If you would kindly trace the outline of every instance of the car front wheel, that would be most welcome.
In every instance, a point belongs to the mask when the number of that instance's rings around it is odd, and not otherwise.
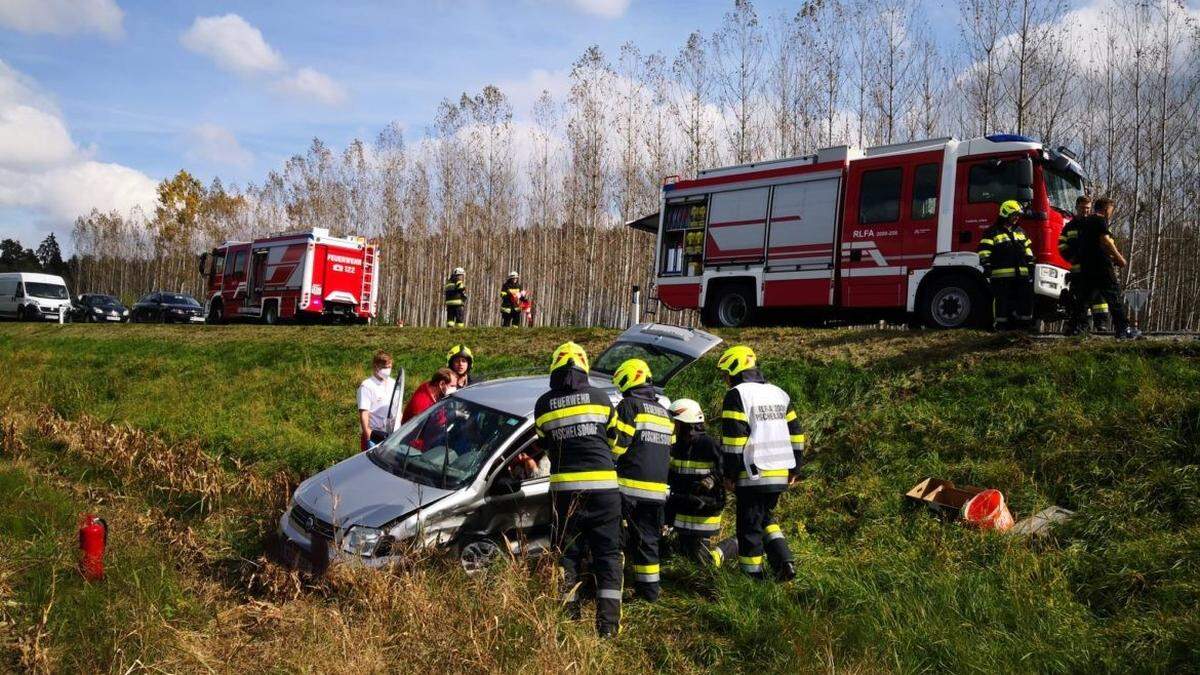
[[[460,562],[464,571],[470,574],[477,574],[485,571],[502,558],[509,554],[502,545],[493,538],[482,537],[468,542],[460,548]]]

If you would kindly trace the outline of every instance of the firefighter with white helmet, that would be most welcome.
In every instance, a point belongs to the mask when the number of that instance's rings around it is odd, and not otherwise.
[[[1032,276],[1035,261],[1030,240],[1019,224],[1024,209],[1018,201],[1009,199],[999,206],[999,216],[995,223],[983,233],[978,248],[979,260],[991,288],[994,300],[995,329],[1000,330],[1027,326],[1032,322],[1034,289]]]
[[[549,455],[553,522],[552,539],[560,554],[559,562],[562,573],[562,601],[569,616],[579,618],[580,603],[577,595],[582,565],[586,556],[591,555],[591,570],[596,580],[596,628],[601,637],[615,636],[620,628],[622,581],[620,541],[621,499],[616,471],[607,436],[607,427],[614,415],[608,394],[589,383],[589,359],[583,348],[570,341],[554,350],[550,369],[550,389],[537,399],[534,408],[535,428],[541,446]]]
[[[444,287],[444,300],[447,316],[446,326],[451,327],[465,327],[465,306],[467,299],[467,290],[465,282],[465,270],[461,267],[455,267]]]
[[[796,475],[805,446],[805,439],[788,394],[778,387],[767,382],[757,367],[757,356],[749,346],[737,345],[726,350],[717,363],[729,386],[722,405],[722,463],[727,486],[736,485],[736,529],[739,565],[744,572],[757,578],[763,578],[764,551],[777,580],[788,580],[796,575],[793,558],[780,527],[772,516],[779,498]]]
[[[727,556],[736,554],[736,543],[732,540],[719,546],[712,546],[711,540],[721,528],[721,514],[727,497],[722,483],[720,446],[705,430],[705,418],[699,403],[694,400],[684,398],[673,401],[669,410],[675,422],[675,440],[671,445],[668,479],[670,493],[666,508],[667,521],[673,528],[679,550],[685,555],[703,564],[711,564],[719,567]]]
[[[634,572],[635,590],[640,598],[652,602],[658,599],[660,592],[660,544],[664,523],[664,509],[668,493],[668,470],[670,447],[673,441],[674,425],[668,413],[659,402],[648,363],[637,358],[624,361],[613,373],[612,380],[623,395],[608,426],[608,436],[616,466],[622,501],[624,524],[624,547]]]
[[[511,271],[501,287],[500,292],[500,306],[502,326],[519,326],[522,313],[520,304],[524,294],[518,271]]]

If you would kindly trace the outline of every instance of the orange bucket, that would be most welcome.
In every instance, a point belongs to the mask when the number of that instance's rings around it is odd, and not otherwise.
[[[1012,515],[1007,508],[1002,493],[994,489],[989,489],[981,492],[969,500],[963,507],[963,518],[967,523],[982,529],[993,529],[999,531],[1005,531],[1012,527],[1014,523]]]

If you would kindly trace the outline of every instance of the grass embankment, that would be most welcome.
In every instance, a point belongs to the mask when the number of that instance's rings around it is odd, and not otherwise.
[[[1200,660],[1200,535],[1200,348],[1191,344],[1039,343],[972,333],[752,330],[725,336],[757,347],[768,376],[793,394],[814,448],[802,482],[783,499],[779,517],[799,561],[800,577],[786,586],[752,584],[731,570],[714,575],[670,563],[661,604],[626,608],[626,633],[611,645],[595,642],[587,625],[559,623],[546,593],[553,576],[544,564],[467,581],[453,566],[436,560],[393,575],[347,575],[313,584],[292,576],[259,556],[292,481],[354,452],[353,390],[373,349],[389,348],[411,372],[426,374],[439,364],[451,338],[473,345],[480,372],[540,367],[552,347],[570,336],[594,352],[614,336],[613,331],[466,331],[226,327],[215,328],[0,326],[0,398],[8,408],[0,470],[0,633],[10,665],[113,671],[139,666],[178,670],[242,670],[266,664],[284,670],[632,669],[1053,671],[1190,669]],[[926,475],[1000,488],[1018,518],[1054,503],[1079,513],[1044,544],[966,530],[904,507],[900,494]],[[113,523],[111,574],[104,585],[84,586],[73,572],[75,516],[98,509]],[[673,381],[667,394],[693,396],[714,414],[722,391],[710,357]],[[105,421],[131,427],[115,433]]]

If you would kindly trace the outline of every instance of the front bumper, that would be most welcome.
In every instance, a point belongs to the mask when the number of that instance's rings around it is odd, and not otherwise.
[[[1068,270],[1053,265],[1043,264],[1035,264],[1034,269],[1034,294],[1057,300],[1066,287],[1066,277]]]
[[[370,557],[357,556],[341,551],[336,542],[336,529],[332,539],[317,538],[296,523],[290,506],[281,516],[278,530],[285,559],[290,562],[318,567],[323,567],[338,564],[357,564],[372,568],[380,568],[388,566],[398,561],[396,556]],[[321,553],[314,554],[314,543],[317,551],[324,551],[323,559],[318,557]]]

